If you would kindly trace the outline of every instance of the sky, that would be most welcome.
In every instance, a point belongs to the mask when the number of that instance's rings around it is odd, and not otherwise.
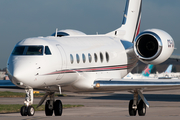
[[[59,30],[64,29],[73,29],[81,31],[87,34],[97,34],[95,33],[104,34],[110,32],[121,26],[126,0],[0,0],[0,69],[6,67],[7,60],[17,42],[23,39],[33,37],[44,36],[48,36],[55,32],[55,29],[58,28]],[[152,28],[156,28],[161,29],[169,33],[173,38],[175,42],[175,47],[177,48],[174,52],[174,54],[180,54],[180,35],[179,37],[180,31],[180,12],[180,0],[143,0],[142,12],[141,23],[141,31]]]

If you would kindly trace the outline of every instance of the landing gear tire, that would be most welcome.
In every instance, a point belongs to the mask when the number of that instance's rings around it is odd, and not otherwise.
[[[60,100],[56,100],[54,103],[54,112],[55,116],[61,116],[62,114],[62,110],[63,110],[62,106],[62,102]]]
[[[130,100],[129,105],[129,115],[132,116],[136,116],[137,110],[133,109],[133,100]]]
[[[20,112],[22,117],[23,116],[27,116],[26,107],[27,106],[22,106]]]
[[[53,109],[49,109],[50,100],[47,100],[45,106],[45,112],[46,116],[52,116],[53,114]]]
[[[22,116],[28,116],[26,115],[31,116],[33,116],[35,113],[34,107],[32,106],[27,106],[29,107],[25,106],[22,106],[20,112]]]
[[[28,106],[27,109],[27,115],[29,116],[33,116],[35,112],[34,107],[32,106]]]
[[[146,112],[146,106],[142,99],[141,99],[138,105],[138,112],[139,116],[145,116]]]

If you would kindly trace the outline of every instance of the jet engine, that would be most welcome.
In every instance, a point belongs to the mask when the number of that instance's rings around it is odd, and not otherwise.
[[[65,30],[61,30],[57,31],[57,37],[70,36],[84,35],[86,35],[86,34],[82,32],[77,30],[67,29]],[[51,35],[51,36],[55,36],[56,34],[56,32]]]
[[[148,29],[138,35],[134,41],[134,49],[135,53],[139,60],[147,64],[158,64],[163,62],[169,58],[174,50],[174,42],[172,38],[167,32],[157,29]]]

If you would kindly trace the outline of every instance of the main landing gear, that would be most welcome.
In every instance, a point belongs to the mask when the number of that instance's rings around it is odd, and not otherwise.
[[[146,112],[146,106],[149,107],[149,104],[145,98],[142,94],[140,90],[136,90],[132,93],[134,94],[134,99],[130,100],[129,105],[129,115],[132,116],[136,116],[137,110],[139,115],[140,116],[145,116]],[[141,98],[138,102],[138,94]]]
[[[63,109],[62,104],[63,103],[59,100],[56,100],[55,102],[54,96],[54,92],[46,92],[46,93],[43,97],[39,103],[37,107],[41,106],[47,97],[48,95],[50,98],[50,100],[47,100],[45,106],[45,112],[46,116],[52,116],[53,114],[53,110],[56,117],[57,116],[61,116],[62,114]],[[25,101],[24,102],[24,106],[22,106],[20,112],[22,116],[33,116],[35,113],[34,107],[32,106],[33,102],[33,89],[25,89],[26,93]]]
[[[63,107],[62,106],[62,102],[60,100],[56,100],[55,102],[54,97],[54,93],[49,93],[50,99],[51,100],[47,100],[45,106],[45,112],[46,116],[52,116],[53,114],[53,110],[55,115],[56,116],[61,116],[62,114]]]

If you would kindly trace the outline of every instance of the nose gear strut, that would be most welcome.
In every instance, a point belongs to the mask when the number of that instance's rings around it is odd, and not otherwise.
[[[34,107],[30,105],[34,104],[33,103],[33,89],[25,89],[26,95],[24,103],[24,106],[22,106],[20,112],[22,116],[28,116],[26,115],[30,116],[33,116],[35,113]]]

